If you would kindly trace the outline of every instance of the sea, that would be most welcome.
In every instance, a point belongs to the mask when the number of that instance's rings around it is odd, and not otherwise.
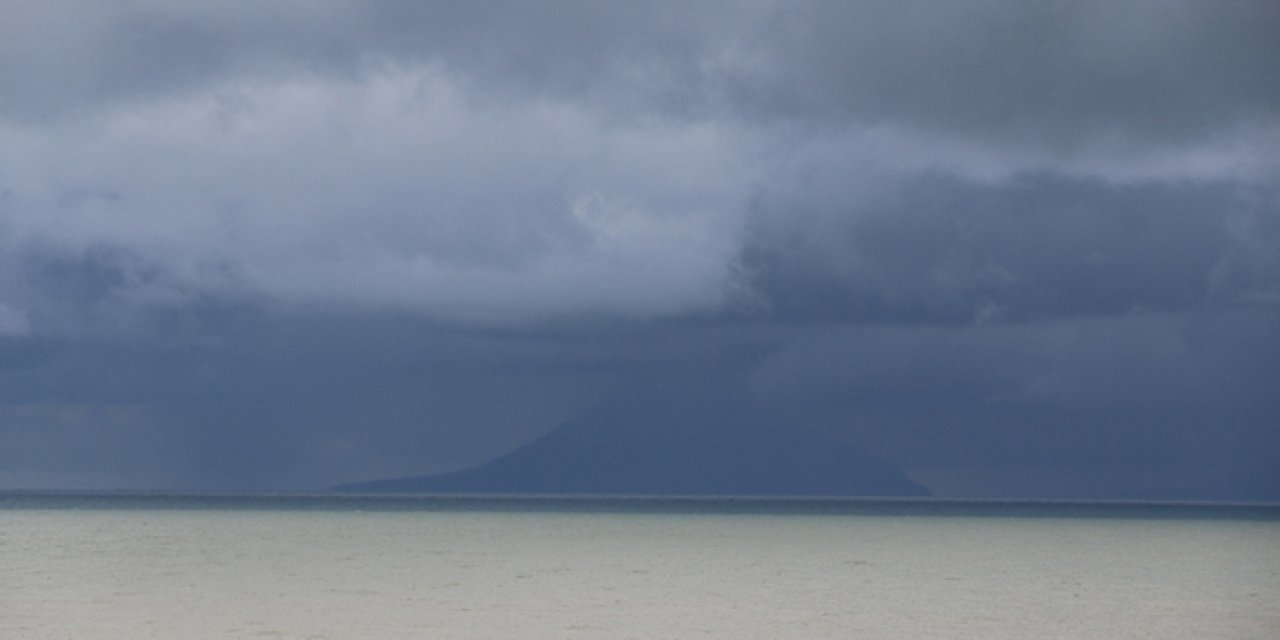
[[[0,493],[0,638],[7,640],[91,640],[288,638],[305,640],[463,638],[967,638],[988,640],[1043,638],[1280,639],[1280,506],[1245,505],[899,500],[436,496]]]

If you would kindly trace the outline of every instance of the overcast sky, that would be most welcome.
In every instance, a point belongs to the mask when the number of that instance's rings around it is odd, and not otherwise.
[[[0,0],[0,488],[293,489],[467,467],[506,452],[587,411],[638,398],[661,404],[665,380],[713,395],[723,389],[884,455],[941,496],[1280,498],[1280,36],[1280,4],[1266,0],[588,2]],[[733,424],[704,424],[729,438]]]

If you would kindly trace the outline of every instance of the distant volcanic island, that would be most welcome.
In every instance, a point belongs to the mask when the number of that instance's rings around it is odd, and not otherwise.
[[[576,494],[617,495],[833,496],[928,496],[929,490],[907,477],[899,466],[879,456],[808,429],[794,428],[746,404],[685,401],[666,403],[617,403],[573,420],[521,448],[476,467],[444,474],[379,480],[336,486],[337,491],[377,493]]]

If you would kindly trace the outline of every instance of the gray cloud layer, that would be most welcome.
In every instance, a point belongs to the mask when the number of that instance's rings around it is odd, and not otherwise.
[[[8,2],[0,20],[0,374],[4,379],[0,469],[121,476],[89,451],[148,449],[156,482],[266,486],[453,466],[491,455],[653,375],[740,376],[765,402],[789,403],[955,485],[992,487],[998,472],[958,477],[958,467],[1014,468],[1007,452],[1064,452],[1060,467],[1079,470],[1098,462],[1095,425],[1109,425],[1124,450],[1167,472],[1191,451],[1277,450],[1273,432],[1280,410],[1264,401],[1280,323],[1280,8],[1266,2],[686,2],[670,3],[178,2]],[[1193,436],[1167,456],[1143,430],[1156,421]],[[365,335],[399,335],[419,361]],[[357,375],[327,374],[363,357],[375,363]],[[1191,395],[1200,398],[1175,421],[1165,407]],[[481,367],[434,366],[442,350]],[[1011,435],[1017,424],[1040,436],[1032,446]]]
[[[226,4],[214,8],[143,2],[117,4],[17,4],[4,28],[3,183],[7,253],[74,261],[107,251],[125,263],[130,296],[149,301],[198,292],[293,301],[407,307],[440,316],[537,316],[566,310],[661,314],[720,306],[738,286],[743,248],[775,239],[746,237],[751,200],[765,199],[763,226],[822,237],[936,188],[991,193],[925,224],[935,230],[990,213],[972,207],[1016,208],[1018,195],[1043,211],[1038,192],[1020,184],[1044,174],[1099,182],[1102,194],[1137,181],[1157,200],[1166,192],[1218,193],[1219,219],[1248,226],[1238,192],[1273,184],[1278,173],[1277,46],[1265,34],[1280,18],[1264,3],[1238,3],[1221,10],[1202,3],[1172,3],[1156,11],[1142,3],[982,4],[943,8],[930,3],[838,3],[615,6],[595,3],[469,7],[412,3]],[[1096,225],[1099,206],[1086,200],[1040,216],[1039,228]],[[5,326],[16,332],[30,304],[6,295]],[[1275,192],[1264,189],[1255,208],[1274,209]],[[936,187],[935,175],[951,176],[959,185]]]

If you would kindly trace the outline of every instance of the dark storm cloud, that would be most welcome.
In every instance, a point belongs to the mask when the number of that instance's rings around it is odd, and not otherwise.
[[[1220,131],[1224,125],[1259,120],[1274,125],[1280,98],[1280,46],[1272,36],[1280,26],[1280,8],[1264,2],[1217,3],[1196,1],[1076,2],[1015,2],[982,0],[962,3],[906,2],[815,2],[786,5],[763,41],[767,83],[747,84],[746,93],[774,112],[846,120],[905,123],[940,132],[962,132],[1069,148],[1114,136],[1147,143],[1198,137]]]
[[[226,76],[320,72],[353,73],[378,62],[438,60],[493,90],[551,94],[597,95],[612,92],[646,100],[639,108],[652,109],[654,99],[690,92],[721,98],[720,108],[734,108],[733,100],[788,116],[917,123],[938,130],[975,129],[1068,139],[1073,133],[1145,133],[1162,137],[1202,134],[1241,119],[1274,120],[1280,93],[1273,78],[1280,74],[1280,47],[1271,36],[1280,25],[1280,10],[1265,2],[1210,3],[1197,1],[1063,2],[1028,3],[985,0],[944,6],[924,1],[677,3],[492,2],[483,4],[443,2],[232,2],[209,6],[138,1],[112,4],[70,1],[11,5],[5,35],[5,84],[21,89],[6,99],[16,111],[46,111],[130,95],[181,91]]]
[[[545,432],[591,406],[657,379],[715,377],[758,359],[770,341],[766,338],[708,329],[587,324],[574,328],[521,333],[424,327],[419,318],[357,315],[264,316],[251,310],[220,310],[225,319],[150,317],[140,340],[85,339],[26,357],[0,376],[10,383],[0,389],[0,463],[11,486],[39,480],[65,487],[92,473],[98,486],[239,489],[270,487],[304,489],[338,482],[452,469],[483,461]]]
[[[1039,497],[1274,499],[1280,489],[1280,476],[1272,462],[1280,452],[1276,422],[1280,409],[1273,387],[1280,376],[1280,327],[1274,313],[1254,310],[1228,314],[1150,314],[1010,326],[832,326],[801,332],[754,369],[752,387],[786,412],[824,429],[873,446],[908,467],[921,480],[942,494]]]
[[[191,5],[138,1],[109,6],[83,2],[15,4],[5,25],[0,165],[9,253],[118,253],[149,274],[146,285],[121,293],[144,303],[199,294],[416,310],[430,316],[489,320],[587,312],[658,315],[715,309],[750,294],[749,269],[773,265],[775,233],[757,234],[749,227],[782,228],[781,235],[827,232],[811,210],[841,226],[877,210],[882,234],[902,235],[885,227],[949,227],[988,214],[960,209],[923,222],[913,210],[917,189],[974,193],[998,210],[1038,199],[1033,182],[1093,181],[1101,199],[1116,201],[1117,183],[1148,183],[1148,193],[1181,193],[1224,216],[1238,216],[1235,187],[1271,183],[1280,175],[1277,46],[1267,35],[1278,13],[1264,4],[1146,3],[893,3],[879,2],[606,4],[306,3]],[[1064,209],[1041,214],[1046,230],[1094,223],[1090,193],[1081,215]],[[12,292],[0,299],[10,334],[31,324],[29,305]],[[1274,217],[1275,195],[1264,192],[1260,217]],[[985,275],[956,273],[955,278],[1000,278],[999,265]],[[869,289],[893,287],[893,275]]]
[[[1261,305],[1273,307],[1280,284],[1277,192],[1272,188],[1254,192],[1234,186],[1187,183],[1110,184],[1098,180],[1032,175],[999,184],[979,184],[936,175],[914,177],[877,194],[843,184],[809,184],[759,198],[756,232],[746,250],[748,270],[754,270],[756,290],[782,315],[882,321],[1000,322],[1076,316],[1120,315],[1143,311],[1179,311]]]
[[[358,75],[384,64],[441,63],[469,78],[480,91],[522,100],[530,94],[608,97],[602,93],[621,93],[650,100],[655,92],[674,98],[700,85],[704,59],[717,54],[721,35],[735,39],[734,24],[761,17],[749,3],[740,3],[732,13],[713,3],[673,3],[493,2],[482,4],[448,2],[346,1],[196,4],[134,1],[104,7],[97,3],[69,1],[14,7],[5,30],[5,83],[20,89],[3,102],[11,113],[36,118],[76,111],[100,103],[199,90],[202,85],[228,78],[279,78],[297,74]]]
[[[1275,450],[1280,411],[1266,390],[1280,358],[1280,43],[1280,10],[1268,2],[543,2],[65,2],[8,2],[0,23],[0,486],[294,487],[459,467],[499,453],[590,407],[632,395],[663,403],[651,380],[674,377],[713,396],[721,380],[743,380],[757,401],[890,454],[945,493],[1007,494],[1011,477],[1030,494],[1135,496],[1280,494],[1263,458]]]

